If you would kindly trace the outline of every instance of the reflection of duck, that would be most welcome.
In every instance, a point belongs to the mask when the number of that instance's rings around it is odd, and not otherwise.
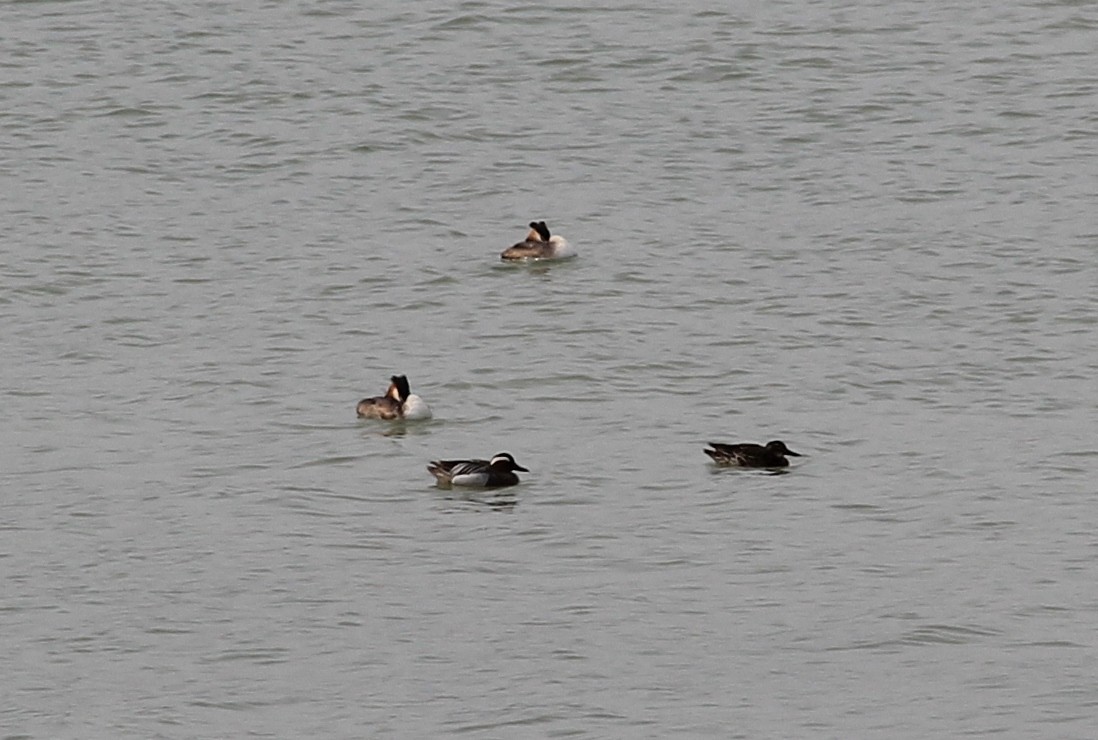
[[[391,376],[391,383],[384,396],[364,399],[358,403],[356,411],[359,418],[376,418],[388,420],[403,419],[415,420],[431,418],[431,413],[429,408],[422,398],[414,394],[410,394],[410,388],[406,376]]]
[[[531,229],[524,240],[510,247],[501,253],[501,259],[505,261],[538,260],[560,259],[575,256],[569,244],[562,236],[552,235],[544,221],[529,223]]]
[[[519,466],[509,453],[502,452],[494,455],[490,461],[477,459],[467,460],[432,461],[426,469],[437,479],[438,486],[466,486],[490,488],[516,485],[521,481],[514,471],[530,472],[526,468]]]
[[[729,444],[709,443],[712,448],[703,450],[719,465],[768,468],[787,467],[789,463],[785,456],[802,456],[788,449],[781,440],[769,441],[765,446],[752,443]]]

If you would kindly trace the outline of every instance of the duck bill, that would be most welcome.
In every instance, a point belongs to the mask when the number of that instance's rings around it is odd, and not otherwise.
[[[527,468],[520,466],[516,464],[513,468],[514,471],[526,472],[530,472]]]
[[[802,456],[801,453],[798,453],[788,449],[786,449],[785,454],[789,456],[798,456],[796,457]]]

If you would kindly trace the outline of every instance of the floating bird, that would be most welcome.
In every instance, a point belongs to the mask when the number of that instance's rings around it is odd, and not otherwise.
[[[387,420],[405,419],[414,420],[431,418],[430,409],[420,396],[411,393],[406,376],[391,376],[391,383],[384,396],[363,399],[357,404],[356,411],[358,418],[377,418]]]
[[[802,456],[791,450],[780,440],[769,441],[765,446],[753,443],[726,444],[716,443],[709,443],[712,448],[703,450],[719,465],[765,468],[787,467],[789,463],[785,455]]]
[[[490,460],[452,460],[432,461],[426,469],[437,479],[437,484],[442,487],[459,486],[490,488],[513,486],[521,481],[514,471],[529,472],[529,470],[517,464],[511,454],[504,452],[495,454]]]
[[[508,248],[501,253],[501,260],[506,261],[531,261],[560,259],[574,256],[574,252],[567,241],[561,236],[552,234],[544,221],[530,222],[530,231],[524,240]]]

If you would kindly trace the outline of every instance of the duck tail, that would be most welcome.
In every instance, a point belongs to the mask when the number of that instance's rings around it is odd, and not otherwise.
[[[439,485],[449,485],[451,478],[450,473],[437,461],[432,461],[427,467],[427,469],[436,479]]]

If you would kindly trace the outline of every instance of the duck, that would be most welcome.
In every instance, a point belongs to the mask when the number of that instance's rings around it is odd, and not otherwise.
[[[789,467],[789,462],[785,456],[801,456],[801,454],[790,450],[781,440],[774,440],[762,445],[751,443],[726,444],[718,443],[708,443],[714,449],[705,449],[704,452],[708,455],[719,465],[762,468],[772,468]]]
[[[487,488],[507,487],[518,484],[520,480],[514,471],[531,472],[526,468],[518,465],[510,453],[502,452],[496,454],[489,460],[478,459],[464,460],[448,460],[432,461],[426,468],[435,478],[439,487],[461,486]]]
[[[357,404],[356,411],[358,418],[376,418],[386,420],[406,419],[410,420],[431,419],[431,411],[423,399],[419,395],[411,394],[407,378],[403,375],[394,375],[384,396],[363,399]]]
[[[533,261],[559,259],[571,257],[575,254],[568,242],[563,236],[552,234],[544,221],[538,221],[529,223],[530,230],[524,241],[518,243],[501,252],[502,261]]]

